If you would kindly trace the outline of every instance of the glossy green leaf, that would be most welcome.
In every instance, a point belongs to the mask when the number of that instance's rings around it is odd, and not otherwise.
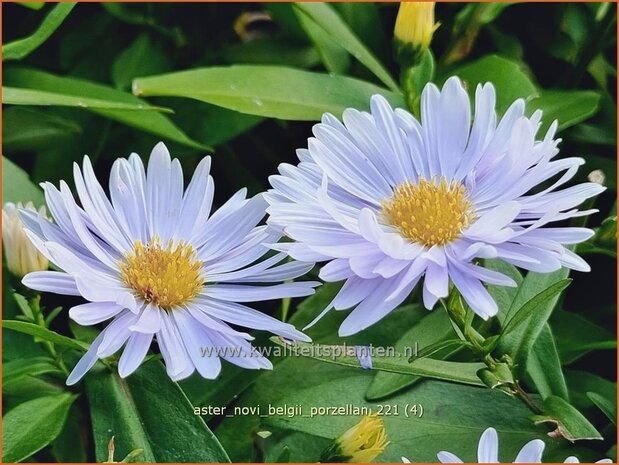
[[[607,329],[592,322],[583,316],[573,312],[560,311],[552,318],[552,325],[555,331],[558,349],[563,364],[570,364],[593,350],[612,350],[617,348],[617,338],[615,334]]]
[[[570,393],[570,402],[580,410],[593,409],[595,406],[589,397],[587,393],[594,392],[605,398],[616,398],[617,394],[617,387],[616,383],[593,373],[587,371],[566,369],[565,374]]]
[[[506,321],[509,321],[519,309],[525,305],[531,299],[556,283],[569,277],[569,269],[565,268],[560,268],[559,270],[549,273],[544,273],[528,272],[525,277],[517,288],[513,288],[514,293],[505,314]]]
[[[71,96],[76,102],[82,99],[111,102],[123,106],[134,107],[130,110],[107,108],[83,107],[85,109],[102,116],[125,124],[187,146],[207,150],[204,146],[192,140],[165,115],[151,109],[145,110],[139,110],[135,107],[145,107],[152,108],[142,100],[128,93],[99,84],[79,79],[57,76],[53,74],[32,69],[19,68],[6,70],[3,77],[5,85],[51,93],[60,93]]]
[[[488,55],[473,62],[465,64],[450,71],[449,75],[455,75],[460,77],[468,87],[470,95],[474,95],[476,85],[488,82],[492,83],[496,89],[497,107],[499,114],[503,114],[508,107],[518,98],[528,100],[539,95],[538,90],[521,64],[496,55]],[[446,80],[448,76],[443,78]]]
[[[19,5],[33,10],[38,10],[42,9],[45,5],[45,2],[17,2]]]
[[[499,340],[497,349],[502,353],[509,354],[516,365],[516,372],[522,374],[526,367],[528,357],[538,337],[549,318],[558,300],[560,293],[569,285],[570,281],[566,279],[553,284],[532,298],[517,310],[513,314],[505,326]]]
[[[446,312],[439,308],[425,316],[417,323],[410,327],[396,343],[394,347],[396,351],[403,352],[405,348],[416,347],[421,351],[426,347],[437,342],[447,339],[455,335]],[[378,371],[375,376],[365,396],[370,400],[375,400],[385,397],[413,384],[422,378],[418,376],[409,376]],[[441,352],[445,355],[453,352],[453,350]]]
[[[32,89],[8,87],[2,87],[3,103],[9,105],[51,106],[61,106],[97,109],[136,111],[159,111],[170,112],[170,110],[164,108],[151,106],[143,103],[126,103],[71,95]]]
[[[320,64],[321,59],[316,49],[309,45],[301,44],[279,37],[261,37],[245,43],[235,44],[231,44],[223,47],[220,53],[225,62],[232,64],[265,64],[287,66],[298,68],[311,68]]]
[[[357,37],[329,3],[295,3],[294,7],[309,18],[328,35],[349,52],[360,62],[368,68],[373,73],[389,88],[393,91],[398,91],[398,86],[384,66],[379,62],[373,54]]]
[[[23,461],[46,446],[58,436],[64,424],[69,409],[77,396],[73,394],[66,393],[58,395],[41,397],[21,404],[15,407],[3,416],[2,441],[2,459],[4,463]]]
[[[276,460],[284,447],[290,448],[290,462],[313,462],[331,441],[360,420],[355,413],[311,412],[311,408],[330,407],[346,409],[363,406],[377,413],[380,409],[390,444],[376,461],[394,463],[405,456],[415,462],[435,462],[437,451],[450,450],[467,462],[476,462],[477,443],[482,432],[490,425],[497,429],[500,439],[500,460],[504,462],[512,461],[521,447],[531,439],[540,438],[546,442],[546,454],[556,453],[566,442],[546,437],[547,429],[535,426],[528,418],[530,411],[521,403],[495,390],[431,380],[427,380],[381,402],[367,401],[364,396],[372,379],[372,372],[324,363],[305,358],[290,358],[278,364],[273,372],[265,372],[234,406],[241,408],[260,406],[260,414],[239,414],[224,418],[216,432],[221,441],[231,451],[233,461],[250,461],[256,431],[267,430],[274,434],[264,441],[266,462]],[[301,414],[292,415],[268,413],[269,404],[273,407],[288,407],[301,406]]]
[[[4,108],[2,120],[3,148],[5,153],[15,150],[38,150],[43,149],[59,141],[74,137],[83,132],[81,126],[73,121],[38,110],[20,106]]]
[[[572,442],[579,440],[601,440],[603,438],[593,425],[574,407],[559,397],[551,396],[544,400],[542,408],[543,413],[532,417],[537,424],[544,423],[548,423],[554,427],[557,434]]]
[[[344,75],[350,66],[350,56],[347,50],[341,46],[338,42],[310,17],[297,8],[294,9],[303,28],[310,38],[314,45],[326,70],[332,73]]]
[[[170,61],[160,46],[152,40],[148,33],[142,33],[134,42],[117,57],[112,66],[111,73],[112,79],[116,87],[120,89],[130,88],[132,80],[139,75],[150,74],[158,74],[169,70],[171,66]]]
[[[544,399],[551,395],[555,395],[569,402],[569,395],[558,352],[553,333],[547,322],[543,327],[527,360],[527,373],[531,378],[537,390]]]
[[[388,355],[384,356],[376,355],[372,356],[372,368],[378,371],[431,378],[479,386],[483,385],[477,375],[477,371],[486,365],[480,363],[452,362],[427,358],[416,358],[411,362],[407,361],[410,355],[397,352],[395,356]],[[360,368],[360,363],[355,355],[339,355],[339,353],[351,353],[344,351],[342,345],[342,352],[338,353],[338,349],[326,350],[325,355],[321,354],[321,350],[309,343],[299,342],[287,343],[276,337],[271,337],[272,341],[296,356],[303,356],[329,363],[346,366]]]
[[[27,37],[2,45],[2,55],[3,61],[23,59],[44,43],[62,23],[69,14],[76,4],[75,2],[57,3],[52,10],[47,15],[41,24],[33,34]]]
[[[21,379],[25,376],[37,376],[52,373],[62,373],[50,358],[46,357],[37,357],[33,358],[19,359],[9,361],[3,364],[2,376],[3,390],[7,385],[18,384]]]
[[[28,322],[13,320],[2,320],[2,328],[21,332],[62,346],[83,351],[88,350],[89,344],[67,337],[49,329]]]
[[[617,422],[617,408],[616,397],[610,398],[606,398],[597,393],[593,392],[588,392],[587,395],[592,402],[601,410],[612,423],[616,426]]]
[[[69,411],[63,428],[51,445],[51,451],[53,455],[58,462],[69,463],[83,463],[88,461],[88,458],[85,446],[88,444],[89,440],[84,437],[81,432],[81,426],[84,422],[84,416],[81,412],[79,404],[74,404]]]
[[[115,456],[120,459],[135,449],[144,449],[138,460],[142,462],[229,462],[228,457],[216,438],[206,425],[200,416],[194,414],[193,407],[178,385],[169,379],[161,362],[152,361],[145,363],[133,374],[125,380],[105,369],[91,372],[86,378],[86,388],[89,402],[97,460],[101,462],[107,460],[107,447],[109,439],[114,435],[116,448]]]
[[[541,129],[542,133],[547,129],[554,120],[558,120],[558,131],[577,124],[591,117],[598,111],[599,107],[600,95],[592,91],[572,91],[550,90],[543,90],[540,96],[532,100],[527,106],[530,114],[535,109],[541,109],[543,112],[543,124]]]
[[[316,73],[282,67],[267,66],[236,65],[238,66],[204,68],[150,77],[134,79],[133,88],[134,94],[142,96],[171,96],[191,98],[245,113],[281,119],[317,121],[326,111],[340,116],[344,109],[350,107],[367,110],[371,94],[383,94],[394,106],[404,106],[401,95],[383,89],[367,82],[347,77]]]
[[[44,202],[42,189],[32,183],[29,178],[26,172],[16,165],[10,160],[3,156],[2,159],[2,203],[11,202],[15,203],[20,202],[25,203],[31,200],[35,206],[41,206]]]

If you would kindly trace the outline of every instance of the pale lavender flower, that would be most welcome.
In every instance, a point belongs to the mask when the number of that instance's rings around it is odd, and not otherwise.
[[[281,283],[305,274],[313,265],[295,261],[283,263],[287,256],[283,252],[267,258],[267,243],[277,242],[279,235],[265,226],[256,226],[265,215],[266,202],[261,195],[247,199],[245,189],[240,190],[211,215],[214,189],[209,156],[200,162],[189,185],[184,189],[181,165],[177,159],[172,161],[166,147],[160,143],[154,148],[146,170],[138,154],[116,160],[110,173],[110,200],[96,178],[90,160],[85,157],[82,169],[75,163],[74,174],[79,206],[65,181],[61,182],[59,190],[50,183],[43,184],[47,205],[55,222],[27,211],[21,212],[29,236],[40,252],[61,270],[29,273],[23,280],[24,284],[36,290],[83,297],[89,302],[70,309],[69,316],[81,325],[92,325],[111,319],[70,374],[66,384],[75,384],[101,358],[109,357],[124,347],[118,366],[120,376],[126,377],[140,366],[154,338],[160,349],[169,375],[174,381],[186,378],[195,371],[205,378],[214,379],[221,370],[220,357],[244,368],[269,369],[272,364],[253,349],[248,341],[253,339],[249,334],[233,329],[230,325],[269,331],[286,338],[306,341],[310,339],[292,326],[244,305],[249,302],[310,295],[317,282]]]
[[[499,308],[482,283],[514,287],[513,279],[479,265],[478,259],[498,258],[527,270],[550,272],[563,267],[589,272],[589,265],[564,245],[579,243],[591,237],[593,231],[580,227],[546,227],[551,223],[589,214],[597,210],[578,211],[577,206],[605,189],[597,183],[583,183],[567,188],[561,187],[573,177],[584,160],[572,157],[555,160],[559,139],[555,139],[556,121],[542,138],[537,139],[542,113],[537,111],[527,118],[523,99],[514,102],[499,121],[495,111],[495,90],[491,84],[478,85],[475,95],[475,117],[473,122],[469,98],[458,77],[449,78],[441,91],[433,84],[426,85],[421,98],[421,123],[404,109],[393,110],[382,96],[371,97],[371,113],[348,109],[343,112],[343,123],[328,113],[314,127],[307,149],[298,150],[299,165],[281,164],[278,175],[270,177],[273,188],[267,194],[269,223],[295,241],[277,244],[273,247],[303,261],[327,262],[319,274],[325,282],[345,281],[341,291],[315,321],[331,308],[342,310],[355,307],[340,327],[340,335],[351,335],[377,322],[400,304],[422,279],[424,305],[430,310],[440,298],[448,296],[450,281],[476,313],[486,319],[496,314]]]
[[[490,427],[485,430],[479,440],[477,454],[477,463],[499,463],[499,441],[496,429]],[[542,463],[542,457],[545,447],[545,443],[539,439],[534,439],[525,444],[521,449],[512,463]],[[464,463],[461,459],[453,453],[445,451],[441,451],[436,455],[441,463]],[[579,463],[579,460],[573,456],[569,456],[563,463]],[[612,463],[611,459],[602,459],[595,463]],[[411,463],[407,457],[401,457],[403,463]]]

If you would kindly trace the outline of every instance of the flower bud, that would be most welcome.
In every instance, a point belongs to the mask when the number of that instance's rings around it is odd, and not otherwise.
[[[394,33],[394,48],[396,60],[403,66],[415,65],[421,53],[429,48],[434,32],[440,24],[434,22],[434,2],[401,2],[396,21]]]
[[[12,203],[6,203],[2,211],[2,232],[7,268],[15,275],[20,278],[31,272],[47,270],[48,266],[48,261],[36,248],[25,234],[23,224],[19,214],[19,209],[25,209],[36,213],[37,211],[30,201],[24,206],[20,203],[16,205]],[[45,207],[41,207],[38,213],[45,215]]]
[[[360,421],[337,438],[321,455],[320,462],[326,463],[331,462],[362,463],[366,463],[370,462],[383,452],[388,443],[385,429],[383,421],[376,414],[363,417]]]

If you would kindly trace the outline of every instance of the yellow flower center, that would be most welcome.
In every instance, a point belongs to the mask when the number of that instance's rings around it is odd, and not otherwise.
[[[196,257],[196,253],[192,246],[181,242],[174,244],[171,239],[164,248],[161,244],[158,237],[154,237],[146,246],[139,241],[135,241],[133,251],[127,254],[120,264],[121,277],[125,284],[133,289],[137,295],[147,302],[151,302],[166,310],[170,310],[189,301],[199,293],[205,282],[201,272],[201,262]]]
[[[340,456],[347,458],[349,463],[367,463],[371,462],[384,451],[389,442],[386,433],[383,420],[374,414],[363,417],[361,421],[342,434],[336,441],[339,446],[340,452]]]
[[[390,199],[383,201],[382,210],[384,219],[399,230],[401,234],[414,242],[420,243],[428,247],[436,245],[444,245],[459,237],[461,231],[469,225],[475,218],[472,206],[464,186],[457,182],[448,183],[445,178],[441,176],[440,181],[419,178],[417,185],[407,181],[395,188],[393,195]]]

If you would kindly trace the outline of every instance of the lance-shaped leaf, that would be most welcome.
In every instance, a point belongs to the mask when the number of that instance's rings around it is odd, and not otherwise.
[[[45,42],[62,23],[69,14],[76,4],[75,2],[68,2],[64,3],[58,3],[48,14],[34,33],[27,37],[13,41],[2,46],[2,56],[3,60],[18,60],[23,59]]]
[[[137,449],[143,449],[142,454],[138,458],[140,462],[229,462],[228,456],[216,438],[199,415],[195,415],[193,407],[179,386],[168,377],[162,364],[156,361],[152,361],[143,364],[141,368],[125,380],[106,369],[91,372],[86,378],[86,387],[90,409],[97,462],[107,461],[108,451],[108,443],[111,437],[115,437],[116,456],[121,458]]]
[[[28,322],[13,320],[2,320],[2,328],[21,332],[50,342],[70,348],[84,351],[88,349],[89,344],[68,337],[46,328]]]
[[[324,112],[329,112],[339,117],[346,108],[351,107],[361,109],[369,108],[370,97],[374,94],[382,94],[392,105],[402,107],[404,102],[401,94],[389,91],[370,83],[350,77],[331,75],[277,66],[236,65],[228,67],[201,68],[149,77],[137,78],[133,83],[133,94],[140,96],[167,96],[191,98],[244,113],[287,120],[299,120],[318,121]]]
[[[544,400],[542,408],[543,413],[532,417],[536,424],[543,423],[549,423],[556,427],[555,433],[565,438],[571,442],[578,440],[602,440],[603,438],[593,425],[574,407],[559,397],[551,396]]]
[[[21,404],[13,408],[2,419],[2,459],[3,463],[19,462],[29,457],[51,443],[60,433],[65,422],[69,409],[77,396],[69,393],[65,393],[57,395],[41,397]]]
[[[509,354],[516,365],[516,374],[521,377],[526,369],[528,357],[538,337],[551,315],[561,293],[569,284],[571,280],[566,279],[553,284],[532,298],[512,314],[499,339],[497,348],[500,353]]]
[[[410,356],[403,354],[396,353],[387,355],[372,355],[372,368],[376,370],[407,375],[413,375],[478,386],[484,385],[477,375],[477,371],[486,366],[480,363],[454,362],[424,358],[417,358],[410,362],[408,360]],[[309,343],[297,342],[285,342],[277,337],[272,337],[271,341],[290,351],[294,354],[333,364],[361,368],[360,360],[353,353],[356,347],[344,346],[313,345]]]
[[[57,76],[53,74],[33,69],[21,68],[7,69],[3,76],[3,84],[24,90],[30,88],[31,96],[33,91],[45,93],[45,98],[54,99],[54,105],[62,103],[62,99],[56,94],[61,94],[76,107],[80,107],[99,115],[193,148],[204,150],[209,149],[198,142],[192,140],[165,115],[161,113],[144,101],[128,93],[104,85],[81,79]],[[79,102],[94,101],[99,102],[108,102],[109,107],[102,107],[95,105],[79,105]],[[20,103],[37,105],[36,98],[26,101],[22,94]]]
[[[394,91],[398,91],[398,86],[384,66],[380,63],[369,49],[363,44],[330,4],[317,2],[318,3],[295,3],[295,9],[310,19],[314,24],[325,32],[327,36],[333,39],[364,65],[384,83],[388,87]]]

